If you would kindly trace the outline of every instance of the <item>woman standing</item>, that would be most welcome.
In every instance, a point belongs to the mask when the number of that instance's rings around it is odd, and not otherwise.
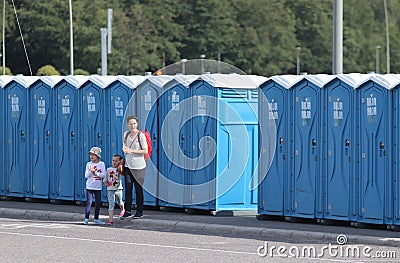
[[[123,144],[122,150],[125,153],[126,165],[129,169],[126,170],[125,177],[125,203],[126,201],[125,214],[120,218],[122,219],[131,218],[132,195],[133,185],[134,183],[136,198],[137,210],[133,218],[141,218],[143,215],[144,198],[143,191],[143,187],[146,166],[146,162],[143,156],[148,153],[146,138],[144,134],[138,129],[138,118],[135,116],[129,116],[127,120],[129,131],[124,133]]]

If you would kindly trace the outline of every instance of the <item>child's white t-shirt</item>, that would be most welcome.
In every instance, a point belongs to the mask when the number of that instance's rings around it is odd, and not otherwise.
[[[117,168],[112,167],[108,167],[110,168],[107,168],[107,174],[103,181],[103,182],[107,182],[107,190],[118,190],[123,189],[122,183],[121,180],[121,176],[118,172]]]
[[[106,172],[105,163],[101,161],[97,162],[99,163],[94,163],[91,161],[87,163],[85,173],[85,178],[87,178],[86,185],[86,189],[91,190],[101,190],[102,188],[102,181],[105,176],[106,176]],[[90,170],[90,164],[95,170],[95,174],[93,174]]]

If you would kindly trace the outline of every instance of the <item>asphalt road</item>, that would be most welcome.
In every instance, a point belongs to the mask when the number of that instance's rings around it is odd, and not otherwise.
[[[143,262],[322,262],[400,262],[400,248],[394,247],[388,247],[357,245],[357,251],[355,251],[355,246],[350,246],[334,244],[309,242],[295,242],[291,239],[286,242],[270,240],[264,241],[258,239],[221,236],[200,231],[189,233],[178,233],[166,228],[162,231],[153,229],[135,229],[133,225],[127,224],[116,227],[89,225],[85,226],[78,222],[69,222],[59,221],[55,222],[32,220],[0,219],[0,262]],[[355,252],[359,252],[359,257]]]

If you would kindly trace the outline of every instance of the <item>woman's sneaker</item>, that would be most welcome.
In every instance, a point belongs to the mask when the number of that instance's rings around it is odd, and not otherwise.
[[[132,212],[126,211],[125,211],[124,215],[120,217],[121,220],[128,219],[133,217],[131,213]]]
[[[89,220],[90,219],[84,219],[84,221],[82,223],[85,225],[87,225]]]
[[[98,219],[94,219],[94,224],[101,225],[106,224],[104,222]]]
[[[143,212],[139,212],[137,211],[133,217],[134,218],[136,219],[139,218],[143,217]]]

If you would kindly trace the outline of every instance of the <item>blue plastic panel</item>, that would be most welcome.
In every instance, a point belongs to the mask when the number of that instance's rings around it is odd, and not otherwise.
[[[111,166],[111,162],[113,154],[119,154],[123,156],[122,148],[123,142],[123,128],[125,111],[128,105],[130,99],[134,91],[128,87],[120,82],[116,81],[106,88],[106,106],[108,119],[109,123],[107,131],[107,138],[109,138],[106,149],[107,154],[107,158],[104,160],[107,166],[107,167]]]
[[[356,159],[354,150],[357,145],[354,137],[355,121],[355,114],[357,111],[354,102],[354,92],[352,87],[339,80],[335,80],[326,87],[327,92],[325,101],[327,112],[327,119],[326,124],[327,128],[326,139],[327,144],[326,155],[327,174],[326,179],[326,200],[324,211],[324,218],[347,221],[356,219],[356,186],[357,180],[353,170]]]
[[[29,166],[31,177],[31,186],[27,195],[29,197],[47,199],[49,198],[49,192],[50,176],[54,176],[53,169],[53,140],[54,136],[53,123],[53,93],[52,88],[43,82],[39,80],[30,87],[30,97],[29,101],[30,107],[30,117],[31,127],[30,131],[32,134],[30,142],[31,154],[31,166]]]
[[[268,155],[267,144],[261,148],[261,142],[259,145],[259,152],[260,156],[259,167],[259,171],[264,171],[268,171],[259,187],[258,211],[260,214],[273,215],[285,215],[290,214],[290,204],[287,200],[291,200],[289,186],[290,164],[289,150],[290,142],[290,124],[289,120],[291,111],[290,98],[291,91],[272,81],[270,81],[260,88],[264,95],[259,97],[259,121],[262,127],[269,127],[268,122],[275,121],[276,131],[276,144],[275,153],[271,165],[268,170],[269,160],[270,156]],[[273,135],[266,130],[262,131],[264,137]],[[262,140],[261,133],[258,139]],[[263,177],[264,173],[259,175]]]
[[[184,166],[184,157],[187,152],[186,146],[189,138],[188,131],[189,127],[186,125],[184,120],[186,107],[185,108],[182,104],[178,105],[188,97],[188,90],[183,84],[177,84],[165,91],[161,97],[161,107],[162,111],[161,116],[161,129],[164,133],[162,139],[160,159],[160,169],[159,194],[159,205],[169,207],[183,207],[185,191],[187,183],[186,181],[186,175],[188,171]]]
[[[217,97],[217,90],[206,82],[202,81],[196,81],[190,86],[191,96],[193,97],[192,114],[193,118],[190,120],[191,132],[191,140],[187,147],[188,157],[192,159],[198,158],[199,162],[196,166],[201,168],[193,170],[188,173],[188,181],[189,187],[188,196],[185,197],[186,203],[191,204],[187,207],[210,210],[215,208],[215,184],[209,184],[209,187],[199,187],[197,186],[208,182],[215,178],[216,174],[216,162],[215,158],[207,165],[203,164],[206,156],[212,156],[214,153],[211,148],[212,139],[216,142],[217,133],[216,130],[216,119],[209,117],[217,112],[217,105],[209,100],[207,101],[204,96]],[[199,144],[201,139],[205,139],[204,148],[200,149]],[[201,201],[206,200],[206,202]]]
[[[62,200],[75,200],[75,179],[76,175],[80,175],[84,172],[80,168],[78,160],[78,134],[79,136],[78,127],[78,92],[77,87],[63,80],[54,87],[55,99],[55,151],[55,169],[54,176],[51,177],[50,198]],[[78,200],[81,200],[81,195]]]
[[[159,140],[160,136],[159,131],[160,111],[158,98],[162,89],[150,81],[146,81],[136,89],[135,96],[137,100],[137,115],[139,119],[139,129],[143,130],[147,129],[151,135],[152,141],[152,151],[151,160],[148,160],[146,166],[146,175],[143,187],[144,189],[144,205],[157,206],[158,184],[159,154]],[[151,193],[157,193],[156,195],[152,195]],[[134,197],[132,202],[136,202]]]
[[[392,119],[391,115],[392,104],[389,91],[385,88],[373,82],[370,81],[359,88],[359,96],[358,100],[360,111],[360,141],[359,194],[360,201],[359,214],[359,222],[379,224],[384,224],[391,223],[392,217],[392,210],[391,197],[392,193],[391,168],[391,156],[390,152],[391,138],[390,134],[392,125]]]
[[[400,197],[400,152],[399,150],[400,134],[399,130],[400,126],[400,118],[399,114],[400,100],[400,94],[399,90],[400,86],[398,86],[391,92],[393,103],[393,116],[394,126],[393,124],[394,129],[392,130],[393,134],[393,160],[392,158],[393,166],[393,175],[394,189],[393,198],[388,199],[390,200],[392,199],[394,203],[393,207],[394,207],[393,215],[394,219],[393,223],[396,225],[400,225],[400,201],[399,203]]]
[[[79,125],[80,135],[79,140],[80,154],[79,163],[80,161],[79,171],[76,175],[75,187],[75,199],[77,200],[86,201],[86,180],[84,176],[85,168],[86,164],[89,160],[88,153],[91,147],[96,146],[101,148],[103,153],[106,153],[106,131],[105,133],[106,122],[104,104],[105,90],[90,81],[88,81],[80,88],[78,93],[80,104]],[[103,193],[102,198],[102,202],[108,202],[106,197]],[[105,161],[105,157],[104,154],[100,160]]]
[[[6,86],[7,99],[6,100],[7,132],[5,158],[6,163],[5,174],[5,183],[7,187],[7,196],[23,197],[28,189],[27,181],[30,177],[29,172],[29,154],[30,150],[28,145],[29,139],[28,116],[27,100],[28,98],[28,90],[17,82],[13,81]]]
[[[6,90],[4,88],[0,86],[0,102],[3,107],[0,107],[0,128],[4,133],[0,140],[1,145],[3,145],[3,150],[0,151],[0,160],[3,165],[0,166],[0,196],[4,196],[6,193],[5,176],[5,161],[4,157],[6,145],[5,142],[5,138],[7,137],[6,132],[5,126],[7,122],[6,115],[4,112],[5,108],[4,105],[6,105],[4,99]]]
[[[294,143],[294,173],[292,190],[293,196],[293,215],[297,217],[312,218],[317,217],[318,203],[322,201],[322,195],[320,192],[319,183],[321,178],[320,164],[322,139],[321,132],[321,124],[322,120],[320,112],[320,88],[305,80],[294,86],[294,89]]]

